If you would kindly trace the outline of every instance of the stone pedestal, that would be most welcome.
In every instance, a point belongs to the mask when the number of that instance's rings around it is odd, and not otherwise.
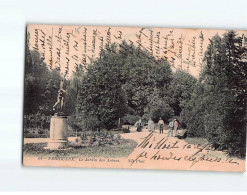
[[[50,121],[50,139],[46,148],[47,149],[55,150],[56,149],[65,149],[67,145],[67,137],[68,121],[66,116],[53,116]]]

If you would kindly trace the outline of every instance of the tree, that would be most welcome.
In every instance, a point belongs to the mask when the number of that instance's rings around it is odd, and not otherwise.
[[[172,76],[171,70],[169,65],[164,59],[157,60],[148,52],[140,50],[131,44],[127,44],[126,42],[123,42],[119,45],[114,44],[110,45],[106,45],[105,49],[101,51],[100,57],[95,60],[89,65],[82,81],[82,84],[79,91],[78,105],[79,111],[85,113],[85,117],[92,116],[96,117],[99,122],[100,126],[109,129],[116,126],[116,120],[128,114],[141,117],[146,112],[150,112],[146,110],[153,93],[157,88],[159,101],[165,101],[165,97],[161,97],[165,94],[171,80]],[[165,105],[168,110],[170,109],[168,103],[163,103],[157,106],[163,106],[161,110]],[[157,115],[157,112],[153,110],[153,115]],[[161,114],[165,116],[165,113],[158,113]],[[169,111],[172,115],[172,110]]]
[[[155,88],[154,92],[148,97],[148,104],[145,109],[145,115],[152,118],[154,121],[158,121],[160,117],[165,121],[168,122],[169,119],[173,116],[174,116],[174,112],[172,108],[170,107],[165,98],[160,97],[158,90],[158,89]]]
[[[59,71],[55,69],[49,70],[46,63],[45,63],[43,58],[38,51],[29,49],[29,35],[27,38],[25,58],[25,74],[24,83],[25,81],[24,88],[24,114],[27,115],[31,114],[42,113],[47,115],[51,115],[53,111],[52,112],[52,107],[56,100],[57,96],[57,92],[59,88],[59,85],[61,78]]]
[[[197,79],[195,77],[188,73],[180,70],[177,70],[173,75],[171,83],[169,86],[169,90],[170,102],[169,102],[174,111],[176,116],[179,116],[181,112],[184,108],[191,98],[191,95],[194,89],[195,84],[197,83]]]
[[[125,96],[123,92],[120,80],[120,72],[118,67],[121,66],[122,61],[116,51],[115,45],[113,45],[108,47],[103,55],[97,60],[88,66],[87,73],[83,79],[82,85],[79,91],[79,99],[78,104],[79,112],[83,113],[86,121],[88,117],[96,118],[99,124],[98,128],[105,128],[109,129],[116,126],[116,122],[118,118],[123,117],[126,111],[126,101]]]
[[[246,51],[246,37],[240,37],[233,31],[229,31],[221,37],[217,34],[211,39],[205,54],[204,64],[204,68],[197,86],[193,91],[191,100],[182,112],[182,114],[187,123],[188,130],[195,135],[203,136],[217,148],[227,149],[231,155],[245,156],[246,120],[246,104],[247,80],[246,76],[247,70]]]
[[[46,100],[45,95],[44,96],[48,78],[48,69],[46,65],[38,52],[34,51],[30,51],[27,47],[26,49],[25,74],[25,80],[24,97],[25,95],[24,102],[25,107],[24,109],[24,113],[27,114],[37,113],[38,112],[40,108],[38,107],[44,105]]]
[[[188,100],[180,114],[181,118],[180,122],[184,123],[187,129],[190,137],[202,137],[206,138],[206,135],[204,125],[204,120],[205,108],[207,105],[204,94],[204,84],[199,82],[197,82],[194,86],[191,94],[191,98]]]
[[[69,115],[78,114],[78,109],[77,104],[79,96],[79,92],[81,89],[84,76],[86,72],[86,68],[79,64],[76,68],[72,75],[70,79],[66,90],[65,105],[65,111],[66,115]]]

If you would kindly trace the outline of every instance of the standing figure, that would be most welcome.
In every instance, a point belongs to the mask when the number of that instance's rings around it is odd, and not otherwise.
[[[167,137],[171,136],[170,135],[170,133],[173,138],[173,130],[174,124],[172,119],[168,120],[170,121],[168,127],[169,129]]]
[[[164,121],[160,118],[158,122],[158,123],[160,130],[160,134],[163,134],[164,125]]]
[[[63,88],[63,81],[64,83],[63,79],[60,84],[60,89],[58,91],[57,102],[54,104],[53,109],[53,110],[57,110],[57,113],[55,114],[61,114],[62,112],[62,110],[64,103],[65,90]]]
[[[141,119],[137,121],[136,124],[137,128],[137,132],[141,132],[142,130],[142,123]]]
[[[153,133],[154,132],[155,126],[154,121],[150,118],[148,121],[148,131]]]
[[[177,120],[175,118],[174,121],[174,130],[175,136],[177,136],[177,132],[178,128],[179,125]]]

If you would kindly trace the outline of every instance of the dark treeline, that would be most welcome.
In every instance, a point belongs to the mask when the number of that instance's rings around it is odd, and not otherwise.
[[[41,56],[38,52],[34,50],[30,51],[28,47],[26,47],[25,69],[24,88],[24,114],[27,115],[33,114],[40,113],[47,115],[52,115],[52,106],[56,101],[57,97],[57,93],[59,89],[60,79],[61,81],[60,71],[56,69],[49,70],[47,65],[44,61]]]
[[[72,117],[75,122],[75,128],[81,127],[95,129],[103,128],[108,129],[116,128],[120,117],[124,123],[133,124],[141,117],[145,120],[151,117],[156,121],[161,117],[166,121],[175,116],[179,117],[181,110],[184,108],[185,104],[190,98],[196,78],[187,73],[180,71],[173,73],[168,62],[163,59],[157,60],[147,52],[140,50],[132,45],[123,42],[118,46],[115,44],[109,45],[100,53],[100,57],[87,66],[86,71],[81,65],[77,68],[72,77],[69,90],[71,95],[70,99],[74,99],[70,112],[75,117]]]
[[[152,117],[156,123],[160,116],[167,122],[170,118],[175,117],[180,121],[180,125],[187,129],[190,136],[206,138],[215,148],[226,149],[232,154],[239,156],[245,156],[246,112],[246,76],[247,72],[246,37],[239,36],[233,31],[229,31],[221,37],[217,34],[212,38],[204,57],[204,68],[199,78],[194,77],[188,73],[181,71],[172,72],[169,63],[163,59],[155,59],[151,54],[125,42],[118,44],[107,45],[98,58],[92,61],[86,68],[80,65],[75,70],[69,81],[66,82],[65,113],[70,116],[70,125],[77,130],[94,130],[102,128],[110,130],[117,127],[119,117],[125,123],[134,124],[141,116],[143,120]],[[25,94],[25,115],[32,114],[39,112],[46,115],[52,115],[52,106],[55,102],[61,78],[59,70],[49,70],[38,53],[27,48],[26,53]]]
[[[246,118],[247,78],[247,40],[245,36],[238,36],[234,31],[230,31],[221,37],[217,34],[211,39],[204,57],[204,68],[199,80],[194,87],[194,89],[190,101],[188,101],[181,113],[181,116],[184,120],[191,136],[197,136],[204,137],[216,147],[223,149],[227,149],[229,153],[239,156],[245,156],[246,144]]]

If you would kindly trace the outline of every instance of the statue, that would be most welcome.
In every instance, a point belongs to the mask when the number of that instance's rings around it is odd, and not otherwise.
[[[58,91],[57,100],[57,101],[53,106],[53,110],[56,111],[55,115],[64,115],[64,113],[62,112],[64,104],[65,91],[63,87],[64,79],[62,79],[60,83],[60,87]]]
[[[53,110],[55,110],[57,112],[51,117],[50,122],[50,139],[46,148],[45,149],[55,150],[58,149],[65,149],[67,146],[67,139],[68,123],[67,116],[63,113],[64,101],[65,94],[64,83],[65,77],[61,80],[59,89],[58,91],[57,100],[55,104],[53,106]]]

